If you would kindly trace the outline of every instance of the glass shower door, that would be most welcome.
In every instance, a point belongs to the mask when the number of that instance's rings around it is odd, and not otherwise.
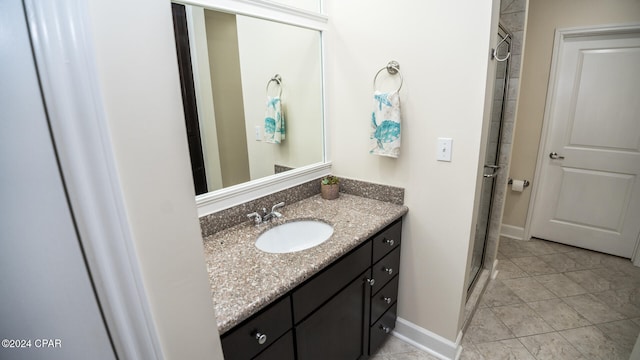
[[[509,56],[511,37],[507,31],[500,25],[498,36],[498,44],[495,58],[497,62],[490,130],[485,156],[484,172],[479,211],[470,270],[467,287],[469,295],[482,269],[485,249],[490,227],[491,211],[496,177],[500,170],[499,160],[503,115],[507,97],[509,76],[508,72],[509,66]]]

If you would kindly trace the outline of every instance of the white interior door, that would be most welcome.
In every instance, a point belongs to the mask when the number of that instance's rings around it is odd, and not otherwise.
[[[632,257],[640,229],[640,99],[640,26],[587,30],[558,31],[545,116],[547,130],[539,165],[539,184],[534,202],[531,230],[532,236],[629,258]]]

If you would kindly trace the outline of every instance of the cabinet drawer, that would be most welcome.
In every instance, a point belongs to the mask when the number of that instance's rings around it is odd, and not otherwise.
[[[294,321],[297,324],[326,301],[337,293],[370,266],[371,252],[372,245],[370,241],[366,241],[364,244],[349,254],[340,259],[335,263],[328,266],[326,270],[310,279],[292,294]]]
[[[373,258],[372,263],[375,263],[383,257],[392,250],[400,245],[401,239],[402,224],[401,220],[397,220],[396,222],[392,224],[384,230],[376,235],[373,239]]]
[[[371,301],[371,312],[370,323],[373,323],[378,320],[381,315],[389,308],[396,303],[398,291],[399,276],[397,276],[386,285],[376,294],[372,296]]]
[[[397,315],[397,304],[394,304],[378,321],[371,326],[370,333],[369,354],[374,354],[378,349],[383,342],[387,335],[395,328],[395,324]]]
[[[377,292],[398,273],[400,261],[400,248],[398,247],[385,257],[374,265],[372,267],[372,276],[375,282],[372,289],[372,294],[378,293]]]
[[[292,331],[288,331],[284,336],[279,339],[268,348],[253,359],[254,360],[295,360],[294,345]]]
[[[292,328],[291,307],[291,301],[289,295],[259,313],[244,324],[240,325],[229,333],[224,335],[221,340],[224,354],[226,360],[241,359],[249,359],[265,349],[282,335]],[[257,337],[258,333],[267,337],[261,345]]]

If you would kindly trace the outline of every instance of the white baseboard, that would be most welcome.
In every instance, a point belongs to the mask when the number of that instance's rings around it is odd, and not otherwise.
[[[460,345],[462,336],[462,332],[460,332],[455,342],[453,342],[425,329],[402,318],[397,318],[396,326],[393,335],[402,340],[442,360],[455,360],[459,358],[462,348]]]
[[[525,236],[524,235],[525,233],[524,228],[510,225],[502,224],[501,227],[501,236],[513,239],[520,240],[525,240]]]

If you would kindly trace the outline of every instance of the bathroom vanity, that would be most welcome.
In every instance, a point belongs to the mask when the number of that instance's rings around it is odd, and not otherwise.
[[[402,217],[407,211],[407,207],[350,195],[342,194],[338,200],[328,201],[315,196],[284,208],[285,221],[300,219],[319,219],[334,226],[334,235],[324,243],[308,250],[283,254],[271,254],[257,250],[253,244],[257,236],[269,228],[243,224],[205,238],[205,248],[216,311],[225,359],[360,359],[374,353],[395,325],[399,274]]]

